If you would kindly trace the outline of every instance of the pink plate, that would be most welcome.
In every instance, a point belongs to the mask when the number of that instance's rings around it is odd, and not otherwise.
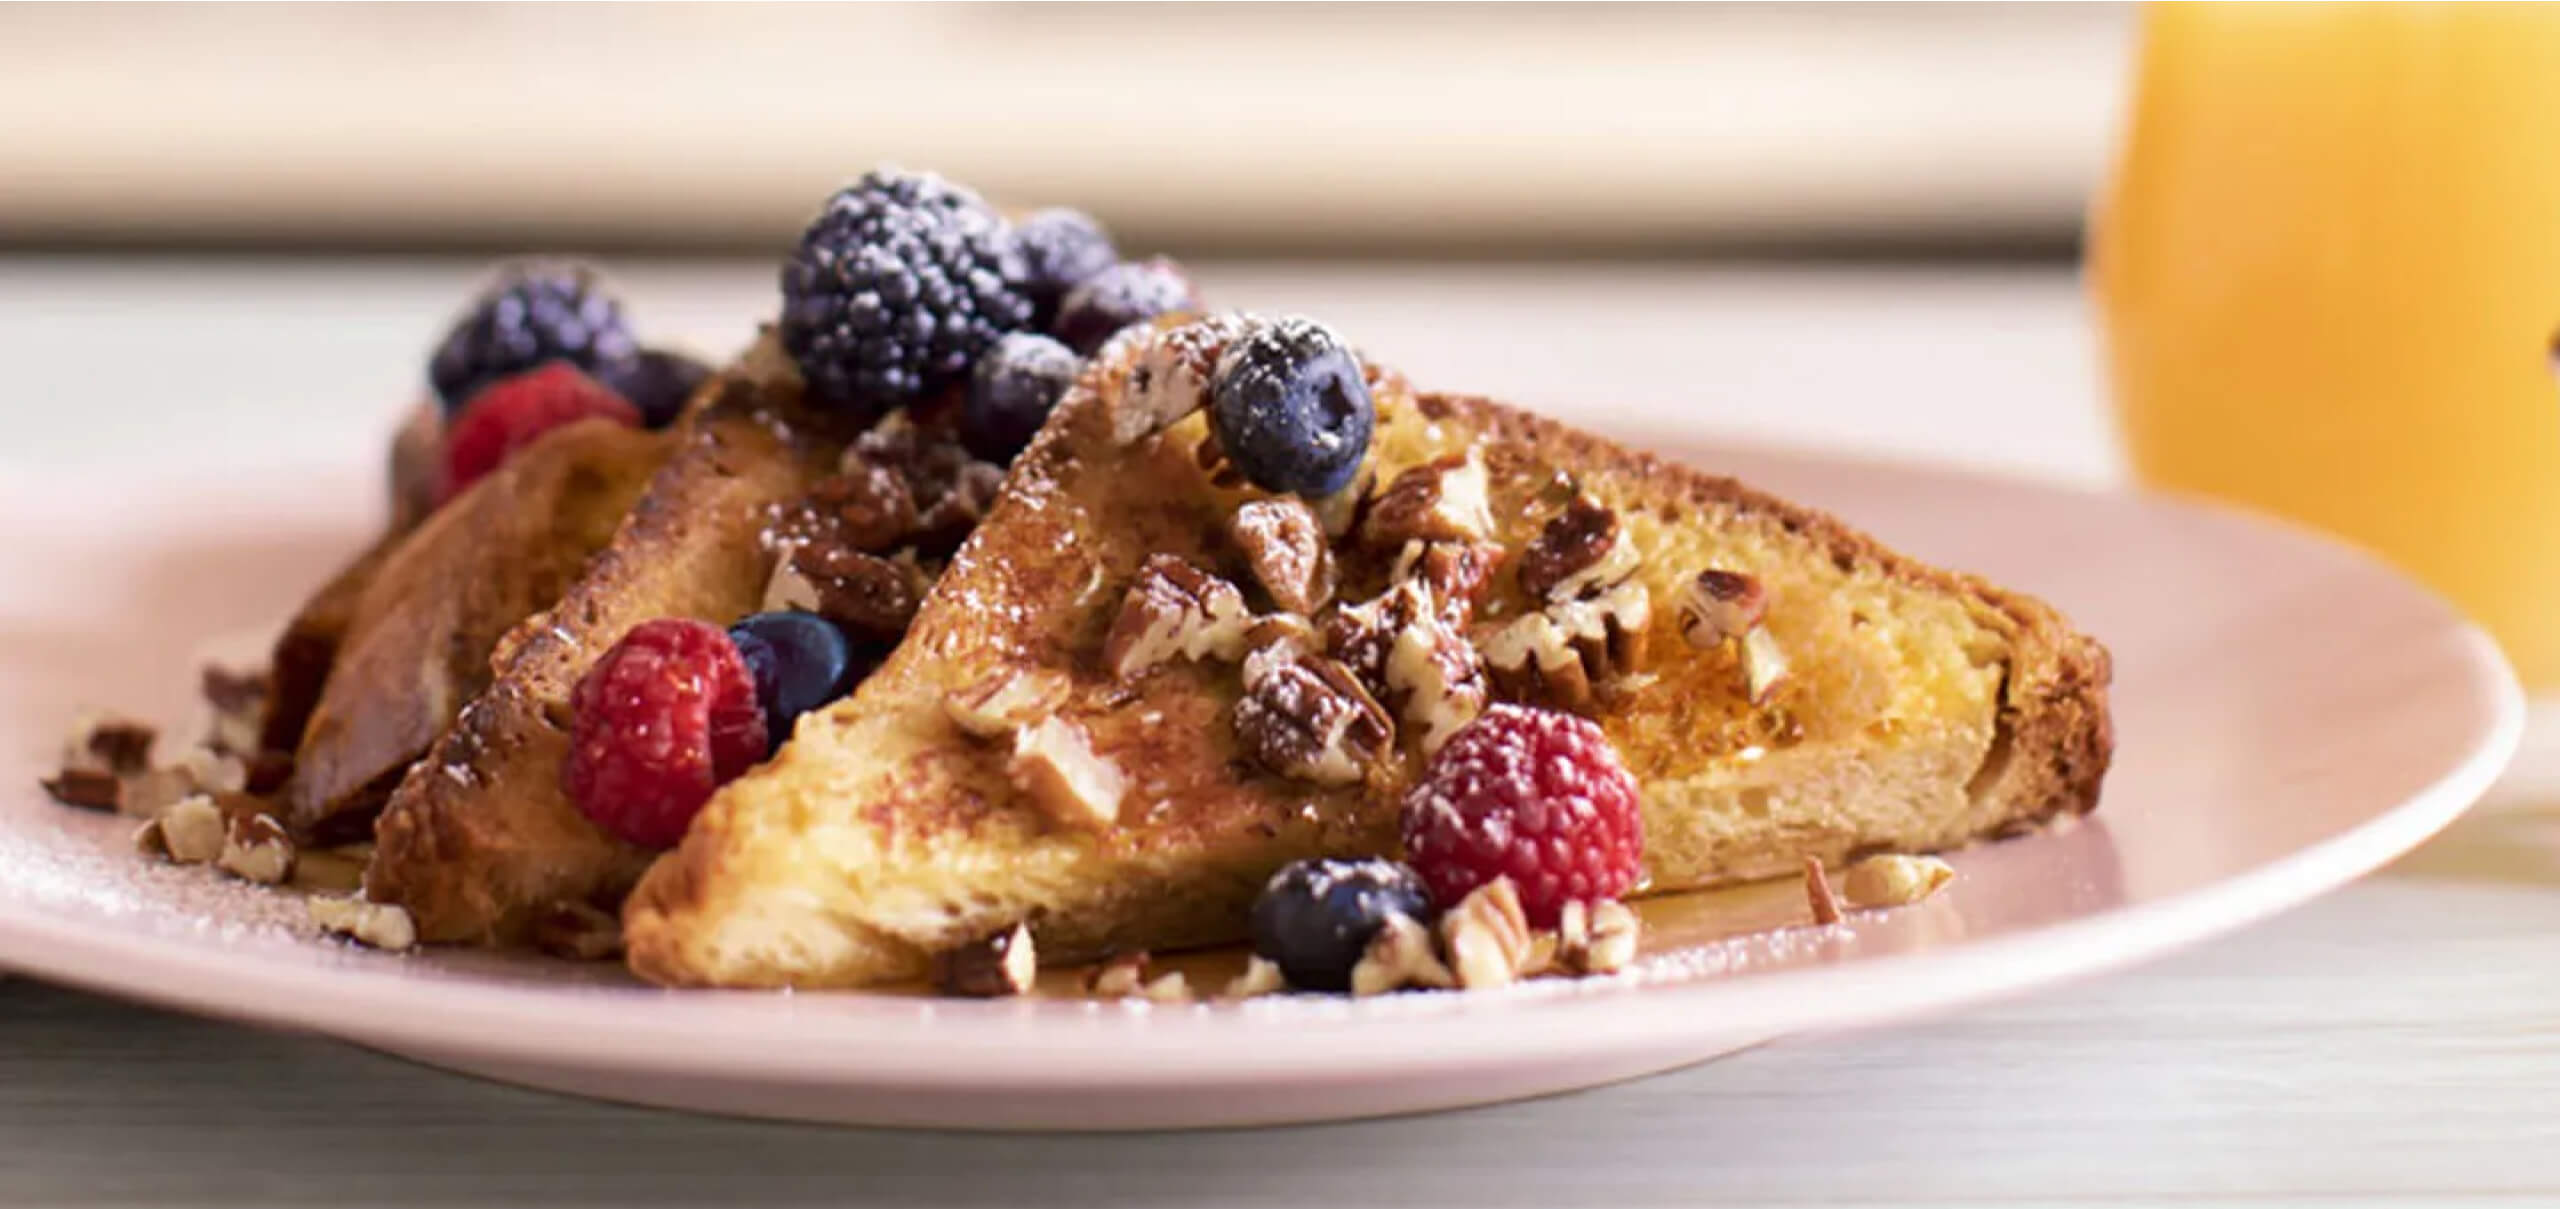
[[[34,787],[76,705],[109,702],[175,722],[188,716],[192,656],[209,637],[272,622],[356,542],[372,484],[350,471],[171,483],[0,482],[0,725],[0,961],[30,974],[195,1011],[310,1030],[498,1079],[604,1097],[719,1112],[851,1122],[994,1128],[1129,1129],[1302,1121],[1442,1108],[1581,1087],[1680,1066],[1778,1037],[1874,1024],[2126,964],[2261,918],[2369,871],[2444,825],[2482,793],[2515,749],[2523,711],[2515,681],[2487,638],[2435,599],[2350,550],[2266,523],[2174,502],[1791,454],[1725,449],[1695,460],[1849,516],[1906,550],[2048,596],[2115,651],[2120,753],[2097,816],[2080,826],[1956,854],[1960,880],[1929,903],[1824,929],[1750,930],[1803,917],[1791,887],[1763,887],[1649,906],[1648,956],[1625,976],[1476,995],[1415,995],[1360,1002],[1310,997],[1187,1006],[1049,999],[967,1003],[871,994],[668,993],[633,986],[614,969],[463,953],[385,956],[310,937],[294,899],[128,855],[130,823],[53,806]]]

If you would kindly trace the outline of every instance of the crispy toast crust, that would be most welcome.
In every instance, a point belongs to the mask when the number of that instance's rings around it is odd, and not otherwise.
[[[661,616],[699,617],[726,625],[759,604],[773,558],[758,540],[775,509],[799,498],[830,469],[846,435],[800,407],[788,369],[752,354],[705,384],[677,431],[675,450],[580,577],[552,608],[524,619],[497,645],[488,686],[397,786],[376,827],[376,849],[364,881],[370,898],[406,906],[427,941],[516,942],[537,911],[560,901],[614,904],[651,855],[605,833],[583,818],[559,787],[570,695],[586,668],[634,625]]]
[[[1173,553],[1218,566],[1221,500],[1178,427],[1130,445],[1126,414],[1148,371],[1110,356],[1089,371],[1016,466],[995,509],[929,596],[907,641],[852,698],[806,720],[777,760],[722,790],[680,846],[651,867],[624,909],[630,965],[645,978],[668,985],[847,986],[915,977],[932,951],[1022,920],[1032,922],[1045,960],[1233,940],[1262,877],[1292,858],[1392,850],[1398,791],[1418,759],[1411,751],[1358,785],[1326,789],[1258,772],[1242,759],[1226,718],[1237,695],[1232,667],[1180,664],[1122,686],[1100,672],[1096,650],[1123,588],[1149,553]],[[2106,653],[2038,600],[1899,556],[1826,514],[1472,396],[1409,396],[1380,381],[1381,437],[1405,466],[1473,444],[1489,461],[1506,543],[1517,549],[1532,496],[1560,473],[1676,537],[1734,538],[1786,565],[1798,582],[1771,612],[1832,620],[1834,588],[1879,592],[1962,636],[1924,649],[1943,663],[1925,670],[1969,710],[1906,762],[1848,769],[1834,798],[1874,801],[1895,777],[1927,776],[1931,806],[1863,819],[1718,780],[1759,758],[1699,727],[1671,742],[1641,727],[1690,717],[1671,697],[1697,692],[1698,676],[1601,717],[1644,784],[1655,890],[1788,872],[1809,854],[1833,862],[1871,848],[1942,848],[2092,808],[2110,749]],[[1058,714],[1089,731],[1094,750],[1132,779],[1116,824],[1097,833],[1059,822],[1014,786],[1003,747],[964,735],[944,716],[944,700],[987,674],[1055,673],[1071,685]],[[1811,640],[1796,656],[1810,681],[1852,683],[1865,655]]]

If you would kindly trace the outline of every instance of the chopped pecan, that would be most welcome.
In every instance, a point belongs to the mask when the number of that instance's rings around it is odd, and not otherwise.
[[[1105,362],[1126,357],[1128,367],[1118,390],[1108,398],[1111,443],[1125,448],[1201,408],[1218,363],[1228,347],[1262,321],[1239,314],[1209,315],[1162,330],[1123,331],[1094,359]]]
[[[1242,654],[1249,619],[1241,593],[1232,584],[1175,555],[1151,555],[1123,599],[1122,607],[1104,643],[1104,667],[1118,680],[1129,681],[1174,658],[1234,660]]]
[[[1851,865],[1844,876],[1842,890],[1850,904],[1864,908],[1888,907],[1912,904],[1932,896],[1954,878],[1955,870],[1945,861],[1935,857],[1890,853],[1868,857]]]
[[[200,794],[181,799],[145,826],[144,835],[137,835],[137,843],[149,850],[164,853],[174,863],[197,864],[213,861],[221,854],[228,830],[224,814],[213,798]]]
[[[296,864],[296,847],[282,826],[266,813],[233,814],[227,821],[224,840],[214,861],[217,867],[242,879],[268,885],[279,884],[290,878]]]
[[[1330,600],[1334,587],[1334,567],[1321,522],[1311,507],[1295,496],[1251,500],[1239,506],[1230,523],[1230,536],[1241,551],[1252,574],[1279,609],[1292,613],[1313,614]]]
[[[910,560],[885,558],[836,545],[812,544],[796,547],[789,556],[793,569],[814,587],[820,613],[858,638],[889,642],[901,637],[914,616],[926,587],[921,570]]]
[[[1372,503],[1359,529],[1365,544],[1380,550],[1396,549],[1411,541],[1482,541],[1495,531],[1489,503],[1489,486],[1485,466],[1471,451],[1408,468],[1391,481]]]
[[[920,556],[943,559],[959,547],[991,508],[1003,483],[1004,469],[991,463],[973,460],[959,467],[946,487],[922,506],[912,540]]]
[[[1441,939],[1459,986],[1471,990],[1503,987],[1517,981],[1530,957],[1535,942],[1514,885],[1508,877],[1498,877],[1471,892],[1445,913],[1440,923]]]
[[[1640,670],[1644,661],[1651,600],[1642,583],[1630,579],[1598,596],[1550,604],[1544,611],[1517,618],[1497,629],[1481,643],[1482,656],[1498,687],[1511,697],[1541,697],[1565,708],[1583,708],[1614,686],[1618,678]]]
[[[1115,822],[1128,779],[1118,766],[1095,753],[1084,729],[1062,718],[1052,716],[1015,730],[1010,770],[1016,784],[1058,822],[1077,827],[1107,827]]]
[[[1755,704],[1765,704],[1788,672],[1789,662],[1766,625],[1756,625],[1745,632],[1739,650],[1749,698]]]
[[[932,962],[932,979],[937,989],[947,995],[986,998],[1020,995],[1031,990],[1037,973],[1037,959],[1033,939],[1027,925],[1017,924],[1012,929],[935,955]]]
[[[1339,539],[1348,535],[1354,530],[1364,510],[1376,481],[1374,469],[1364,465],[1350,485],[1334,493],[1312,501],[1311,506],[1318,518],[1322,530],[1329,539]]]
[[[1175,1003],[1188,1002],[1194,997],[1186,976],[1180,969],[1166,973],[1146,983],[1141,992],[1142,998],[1159,1003]]]
[[[150,765],[150,756],[157,737],[157,729],[147,722],[101,711],[85,711],[77,717],[65,741],[60,767],[65,771],[76,770],[126,777],[142,774]]]
[[[202,667],[202,693],[213,714],[207,744],[221,752],[246,756],[256,753],[262,748],[264,718],[271,680],[266,668],[211,662]]]
[[[1419,579],[1405,579],[1371,602],[1337,609],[1327,616],[1323,630],[1328,651],[1408,724],[1422,728],[1417,742],[1428,754],[1482,710],[1488,694],[1476,648],[1436,605],[1432,591]]]
[[[1430,589],[1444,617],[1455,627],[1468,626],[1506,552],[1500,544],[1488,542],[1410,542],[1399,552],[1391,573],[1391,580],[1417,579]]]
[[[1418,580],[1405,579],[1365,603],[1340,605],[1326,613],[1319,628],[1327,652],[1358,676],[1376,695],[1387,693],[1386,662],[1398,634],[1435,610],[1430,589]]]
[[[1412,987],[1447,989],[1459,985],[1456,977],[1438,954],[1430,929],[1400,913],[1389,915],[1352,970],[1350,988],[1353,995],[1365,997]]]
[[[1390,716],[1353,674],[1333,659],[1311,653],[1298,641],[1279,641],[1262,646],[1244,659],[1244,695],[1236,705],[1233,721],[1237,737],[1248,755],[1271,772],[1324,785],[1358,783],[1392,748],[1395,734]]]
[[[1145,950],[1113,955],[1087,972],[1085,985],[1088,993],[1097,997],[1124,998],[1139,996],[1145,989],[1151,957]]]
[[[1813,922],[1820,927],[1840,923],[1842,916],[1839,901],[1827,877],[1823,864],[1818,857],[1806,856],[1802,863],[1804,885]]]
[[[1617,972],[1631,962],[1636,954],[1641,927],[1633,911],[1617,900],[1602,900],[1595,903],[1568,901],[1561,910],[1557,935],[1557,961],[1566,971],[1577,974],[1607,974]]]
[[[1227,984],[1221,993],[1222,997],[1232,999],[1249,998],[1278,993],[1287,989],[1287,982],[1281,969],[1277,964],[1258,954],[1248,956],[1246,968]]]
[[[1034,669],[1010,669],[994,673],[959,689],[944,700],[946,712],[962,730],[982,738],[1002,737],[1053,713],[1065,697],[1069,685],[1056,673]]]
[[[858,551],[878,553],[892,550],[917,529],[918,509],[905,475],[892,465],[866,458],[848,457],[841,472],[818,483],[811,491],[807,506],[830,524],[813,526],[812,539],[823,542],[831,540]]]
[[[308,900],[307,909],[314,924],[327,932],[346,936],[364,945],[387,951],[401,951],[414,947],[417,941],[414,922],[407,911],[398,905],[372,902],[360,896],[316,896]]]
[[[1624,533],[1616,513],[1585,494],[1576,496],[1523,551],[1517,573],[1520,587],[1532,600],[1567,600],[1623,581],[1637,569],[1638,559],[1631,539]]]
[[[104,771],[81,768],[64,768],[53,777],[40,779],[40,785],[57,803],[83,809],[116,812],[123,808],[126,784],[115,775]]]
[[[1767,605],[1765,592],[1758,578],[1743,573],[1712,568],[1701,571],[1683,587],[1678,607],[1679,626],[1685,643],[1695,648],[1706,649],[1719,646],[1729,639],[1741,636],[1760,624]]]

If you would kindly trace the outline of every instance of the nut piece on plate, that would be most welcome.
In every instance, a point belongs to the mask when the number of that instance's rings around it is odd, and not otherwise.
[[[1100,828],[1114,825],[1128,780],[1119,767],[1095,753],[1084,730],[1069,720],[1052,716],[1016,730],[1010,771],[1016,783],[1056,821],[1073,826]]]
[[[1458,986],[1458,979],[1438,955],[1430,929],[1402,913],[1389,916],[1351,972],[1350,989],[1354,996],[1365,997],[1413,987],[1443,989]]]
[[[1356,784],[1390,751],[1394,738],[1393,720],[1354,675],[1335,660],[1307,652],[1298,640],[1286,639],[1265,644],[1246,657],[1243,677],[1245,694],[1235,707],[1233,722],[1237,737],[1248,754],[1271,772],[1324,785]]]
[[[618,957],[624,948],[619,918],[582,901],[560,900],[550,904],[535,914],[530,924],[530,939],[539,950],[554,957],[580,961],[601,961]]]
[[[1308,503],[1294,496],[1251,500],[1239,506],[1230,523],[1230,537],[1242,552],[1253,575],[1281,610],[1310,615],[1331,600],[1336,576],[1322,523]]]
[[[215,864],[221,870],[248,881],[270,885],[279,884],[291,878],[296,862],[296,847],[281,825],[265,813],[242,813],[230,816]]]
[[[1088,972],[1085,983],[1087,992],[1097,997],[1120,998],[1134,997],[1144,993],[1151,956],[1143,950],[1114,955]]]
[[[345,936],[369,947],[394,952],[407,950],[415,946],[417,939],[414,923],[406,910],[396,905],[371,902],[359,896],[316,896],[307,900],[307,910],[313,923],[327,933]]]
[[[1813,922],[1819,926],[1828,926],[1840,922],[1843,917],[1838,899],[1828,879],[1821,861],[1817,857],[1807,856],[1803,862],[1803,878]]]
[[[1287,989],[1286,979],[1279,965],[1257,954],[1249,956],[1244,970],[1228,983],[1222,992],[1220,997],[1232,999],[1249,998],[1279,993]]]
[[[1038,969],[1033,939],[1027,924],[1017,924],[1011,930],[934,955],[931,978],[937,990],[948,995],[979,998],[1005,997],[1023,994],[1031,989]]]
[[[182,799],[142,826],[134,838],[137,848],[147,853],[163,856],[174,863],[193,864],[211,862],[221,855],[228,831],[223,812],[211,797],[198,794]]]
[[[151,753],[157,737],[157,729],[147,722],[103,711],[89,710],[78,715],[65,741],[60,766],[61,770],[103,773],[115,777],[137,776],[149,769]]]
[[[1230,583],[1175,555],[1151,555],[1124,597],[1121,609],[1105,641],[1103,656],[1106,669],[1117,679],[1128,681],[1174,658],[1236,660],[1242,653],[1250,619],[1241,593]]]
[[[1637,571],[1640,562],[1632,540],[1623,533],[1617,514],[1586,495],[1579,495],[1558,515],[1551,520],[1522,553],[1517,572],[1520,588],[1532,599],[1567,600],[1623,581]]]
[[[1064,699],[1067,686],[1062,676],[1036,669],[1003,669],[961,688],[944,700],[945,711],[957,726],[969,734],[983,738],[1001,738],[1052,714]]]
[[[271,681],[266,668],[209,661],[202,669],[201,691],[212,712],[211,726],[206,742],[217,751],[242,756],[254,755],[261,749],[264,720]]]
[[[1445,913],[1440,923],[1441,938],[1459,985],[1468,990],[1501,988],[1519,980],[1532,954],[1535,941],[1513,883],[1506,877],[1499,877],[1473,891]]]
[[[1631,962],[1636,955],[1641,928],[1635,913],[1620,900],[1603,900],[1595,903],[1567,902],[1561,912],[1557,934],[1556,960],[1566,971],[1579,975],[1614,974]]]
[[[1693,648],[1710,649],[1758,628],[1766,610],[1766,594],[1759,580],[1749,574],[1713,568],[1701,571],[1684,586],[1678,606],[1678,619],[1683,640]]]
[[[63,768],[55,776],[40,779],[39,784],[57,803],[83,809],[112,812],[121,810],[125,799],[125,783],[111,772],[86,768]]]
[[[1167,973],[1147,983],[1141,993],[1143,998],[1160,1003],[1172,1003],[1187,1002],[1195,998],[1186,977],[1180,970]]]
[[[1955,877],[1955,871],[1946,861],[1929,855],[1886,854],[1867,857],[1851,865],[1845,874],[1841,889],[1850,904],[1864,909],[1906,905],[1922,901],[1939,891]]]
[[[1453,455],[1412,467],[1397,475],[1375,498],[1359,531],[1365,544],[1378,549],[1396,549],[1410,541],[1482,541],[1494,533],[1486,469],[1472,449],[1464,455]]]

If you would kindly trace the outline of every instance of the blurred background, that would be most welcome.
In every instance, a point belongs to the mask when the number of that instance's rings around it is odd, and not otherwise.
[[[991,5],[7,6],[0,15],[0,238],[12,247],[471,250],[566,244],[607,251],[770,253],[786,244],[828,189],[877,159],[931,167],[1003,198],[1071,199],[1107,218],[1128,242],[1188,255],[1641,256],[1663,254],[2067,257],[2112,133],[2132,15],[2123,5]]]

